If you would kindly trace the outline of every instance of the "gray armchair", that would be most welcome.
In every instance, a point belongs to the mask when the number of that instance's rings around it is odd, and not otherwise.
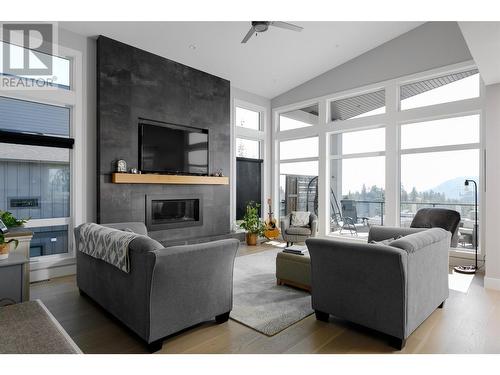
[[[115,229],[128,230],[144,235],[131,241],[129,245],[130,272],[126,273],[112,265],[77,250],[77,284],[82,294],[87,295],[127,326],[147,343],[151,351],[156,351],[162,348],[162,340],[167,336],[204,321],[215,319],[219,323],[227,321],[232,308],[233,286],[233,271],[234,261],[239,243],[237,239],[230,239],[192,245],[176,246],[165,248],[158,242],[148,236],[144,223],[119,223],[106,225]],[[83,241],[80,235],[80,226],[74,229],[76,242]]]
[[[457,247],[459,238],[459,226],[461,219],[460,213],[454,210],[439,208],[423,208],[418,210],[410,225],[411,228],[432,228],[437,227],[442,228],[448,231],[452,234],[451,241],[451,247]]]
[[[368,243],[355,242],[338,239],[308,239],[306,243],[309,250],[311,261],[312,305],[318,320],[328,321],[330,314],[390,335],[396,348],[402,349],[409,335],[438,307],[442,307],[449,294],[448,283],[448,262],[451,233],[441,228],[426,229],[380,227],[372,226],[370,231]],[[371,241],[383,241],[400,235],[405,236],[393,241],[388,245],[380,243],[369,243]]]
[[[309,220],[309,224],[303,227],[293,226],[291,224],[291,220],[292,214],[290,214],[285,217],[281,219],[281,232],[283,240],[287,242],[287,246],[296,242],[303,242],[310,237],[315,237],[317,233],[318,221],[317,217],[314,213],[310,213]]]

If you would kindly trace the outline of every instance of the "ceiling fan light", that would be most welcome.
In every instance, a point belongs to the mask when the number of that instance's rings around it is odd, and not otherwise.
[[[267,23],[256,23],[254,26],[254,30],[257,32],[263,32],[267,31],[269,26],[268,25]]]

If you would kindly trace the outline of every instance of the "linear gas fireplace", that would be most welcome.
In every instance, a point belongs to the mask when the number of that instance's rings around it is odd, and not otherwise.
[[[160,195],[148,195],[146,198],[146,223],[149,231],[151,231],[202,225],[202,198],[197,196],[182,196]]]

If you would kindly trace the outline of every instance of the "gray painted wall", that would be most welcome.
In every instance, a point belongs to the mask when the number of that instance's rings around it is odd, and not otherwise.
[[[500,190],[500,149],[499,145],[500,135],[500,84],[485,86],[486,101],[485,102],[485,125],[486,131],[485,142],[486,152],[485,175],[485,191],[484,195],[486,204],[485,208],[484,223],[485,245],[487,261],[486,264],[485,287],[494,288],[500,291],[500,248],[498,245],[498,214],[500,211],[500,200],[498,194]]]
[[[394,39],[312,79],[297,87],[272,99],[271,103],[273,108],[333,93],[347,90],[436,68],[473,59],[471,55],[457,23],[453,22],[429,22]]]
[[[111,184],[111,174],[115,169],[116,159],[126,159],[129,168],[138,168],[138,126],[139,118],[209,129],[209,171],[213,172],[221,168],[228,177],[230,173],[230,86],[229,81],[105,37],[100,37],[97,44],[98,58],[98,131],[98,185],[97,198],[99,202],[97,221],[103,223],[134,221],[145,221],[145,211],[146,195],[166,194],[172,197],[194,195],[203,197],[203,225],[150,232],[151,236],[161,241],[168,241],[221,235],[229,232],[230,195],[229,186],[198,185]]]

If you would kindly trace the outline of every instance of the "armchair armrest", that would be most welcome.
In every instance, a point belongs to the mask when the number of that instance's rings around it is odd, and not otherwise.
[[[409,253],[415,253],[415,252],[442,241],[447,245],[450,243],[451,233],[441,228],[431,228],[426,230],[425,229],[425,233],[419,234],[411,234],[402,238],[396,240],[391,243],[391,247],[396,247],[406,251]],[[448,246],[444,246],[447,248]]]
[[[175,332],[232,310],[233,269],[236,253],[240,242],[235,238],[192,245],[175,246],[150,252],[155,259],[152,277],[150,311],[151,327],[150,332],[155,335],[149,338],[149,343]]]
[[[318,225],[318,220],[316,215],[312,213],[310,215],[310,221],[309,223],[311,231],[311,237],[315,237],[317,233]]]
[[[290,215],[288,215],[286,216],[280,220],[280,227],[282,232],[284,232],[289,228],[290,224]]]
[[[408,228],[402,227],[380,226],[374,225],[370,227],[368,238],[368,242],[377,241],[377,242],[400,236],[405,236],[425,230],[425,228]]]

